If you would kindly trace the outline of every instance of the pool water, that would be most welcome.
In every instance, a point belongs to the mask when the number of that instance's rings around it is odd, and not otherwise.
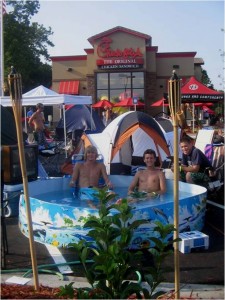
[[[48,192],[37,195],[35,197],[46,202],[58,204],[63,205],[81,207],[86,207],[88,206],[86,202],[87,201],[81,201],[79,197],[79,196],[74,193],[75,189],[72,188],[70,189],[54,192]],[[130,203],[130,205],[134,205],[137,204],[142,206],[148,204],[149,206],[150,202],[154,201],[155,202],[151,204],[157,205],[155,204],[164,202],[168,203],[173,202],[173,194],[169,191],[163,195],[159,196],[156,198],[148,198],[143,200],[141,199],[133,203],[134,204]],[[113,193],[114,191],[116,195],[115,197],[115,201],[111,201],[114,202],[120,198],[127,198],[127,187],[120,187],[113,190]],[[180,200],[191,196],[191,193],[189,193],[185,191],[180,191],[179,196]]]

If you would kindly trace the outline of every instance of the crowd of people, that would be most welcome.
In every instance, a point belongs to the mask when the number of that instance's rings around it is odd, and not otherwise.
[[[69,158],[70,164],[70,168],[69,173],[72,177],[70,184],[71,187],[78,187],[81,200],[93,201],[94,205],[96,205],[96,191],[95,189],[99,187],[99,181],[101,177],[110,190],[113,190],[113,186],[108,177],[104,163],[97,161],[98,154],[97,149],[93,146],[88,146],[85,150],[84,147],[83,142],[80,138],[77,142],[75,152],[72,152]],[[212,170],[212,166],[210,162],[203,152],[194,146],[194,140],[185,134],[180,140],[180,146],[182,153],[181,163],[179,168],[180,174],[180,180],[184,182],[200,185],[207,187],[208,183],[210,180],[210,171]],[[146,167],[143,169],[137,171],[127,191],[128,199],[133,197],[134,192],[141,192],[146,194],[146,198],[154,198],[157,196],[163,195],[166,191],[166,181],[165,174],[162,169],[155,167],[156,159],[157,159],[155,151],[151,149],[147,149],[143,155],[143,161]],[[29,118],[28,123],[33,132],[35,139],[39,145],[43,145],[46,149],[48,145],[45,134],[45,120],[43,112],[45,106],[41,103],[37,103],[35,112],[30,108],[26,116]],[[78,148],[84,152],[84,162],[77,162],[74,167],[71,162],[71,158]],[[109,124],[112,119],[111,109],[105,108],[105,125]],[[217,123],[214,123],[218,125],[219,120],[213,120]],[[68,169],[62,170],[68,174]],[[64,168],[68,167],[66,162]],[[171,168],[173,172],[173,165]]]

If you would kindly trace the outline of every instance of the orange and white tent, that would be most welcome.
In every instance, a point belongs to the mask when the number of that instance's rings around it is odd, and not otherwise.
[[[143,159],[142,159],[144,151],[149,148],[155,150],[158,158],[158,165],[161,165],[162,162],[166,157],[171,155],[167,141],[161,128],[155,119],[143,112],[137,111],[131,111],[123,114],[114,119],[100,134],[88,134],[82,137],[86,147],[90,144],[96,146],[98,153],[102,155],[105,163],[108,174],[130,174],[132,166],[144,165]]]

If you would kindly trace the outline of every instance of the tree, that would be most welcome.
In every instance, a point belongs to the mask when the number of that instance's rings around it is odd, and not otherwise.
[[[214,89],[214,86],[211,81],[209,77],[208,76],[207,71],[203,69],[202,71],[201,82],[209,88]]]
[[[39,1],[10,1],[12,0],[6,2],[8,7],[12,8],[12,10],[3,15],[3,27],[4,49],[4,78],[7,78],[10,71],[11,66],[14,66],[17,71],[22,75],[23,93],[24,93],[41,84],[48,87],[51,87],[52,70],[49,63],[50,61],[47,47],[49,46],[53,47],[55,45],[49,40],[49,36],[53,34],[50,26],[47,30],[43,25],[40,25],[36,22],[31,22],[31,17],[38,13],[40,6]]]

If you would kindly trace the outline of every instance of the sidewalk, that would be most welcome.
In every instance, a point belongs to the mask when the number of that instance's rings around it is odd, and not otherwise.
[[[188,284],[180,283],[180,297],[184,299],[215,299],[219,300],[220,299],[224,299],[224,285],[218,285],[196,284]],[[64,275],[62,280],[58,275],[54,275],[38,274],[39,285],[51,287],[58,287],[67,285],[71,282],[74,282],[73,286],[74,288],[87,287],[89,286],[85,278],[80,277],[70,276]],[[1,283],[6,283],[6,280],[14,276],[18,276],[20,279],[25,273],[7,273],[1,275]],[[171,292],[174,288],[174,284],[170,283],[161,283],[157,290],[162,290],[166,292]],[[31,280],[26,284],[33,285],[33,278],[25,278]],[[168,294],[173,296],[170,293]]]

